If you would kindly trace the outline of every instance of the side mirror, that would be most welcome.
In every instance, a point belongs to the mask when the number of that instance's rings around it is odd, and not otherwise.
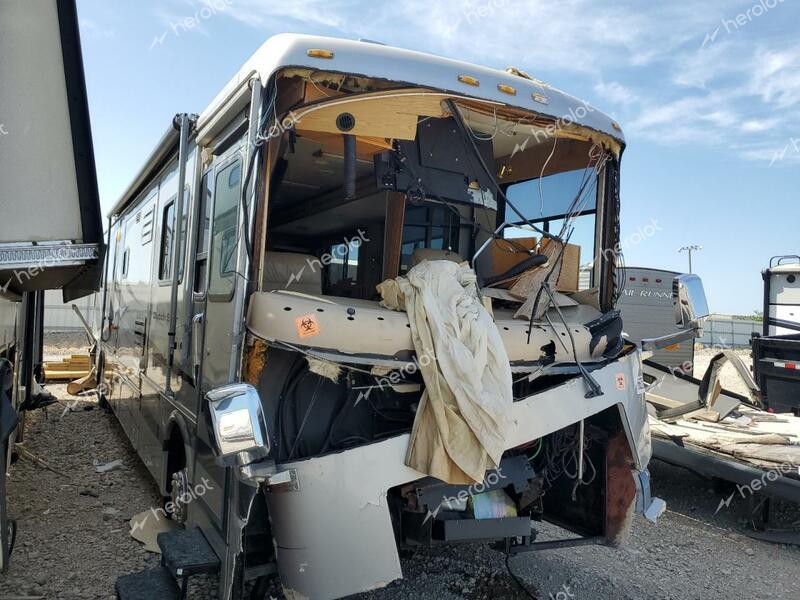
[[[235,465],[242,466],[252,463],[268,456],[270,452],[270,445],[267,426],[259,394],[252,385],[244,383],[224,385],[205,394],[209,406],[218,456],[224,464],[230,466]]]
[[[680,327],[679,331],[656,338],[641,339],[641,349],[645,352],[652,352],[702,336],[702,320],[710,314],[702,282],[698,276],[691,274],[682,274],[673,279],[673,299],[676,324]]]
[[[710,314],[701,278],[696,275],[690,274],[682,274],[673,279],[673,298],[676,322],[680,327],[696,329],[700,326],[700,322]]]

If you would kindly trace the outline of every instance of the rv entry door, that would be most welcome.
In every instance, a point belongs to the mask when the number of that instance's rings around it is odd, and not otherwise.
[[[220,532],[224,531],[224,503],[226,487],[231,481],[225,468],[216,463],[209,410],[203,396],[210,390],[230,382],[232,349],[237,343],[233,338],[235,311],[235,291],[237,283],[237,260],[239,243],[243,243],[239,218],[242,159],[237,151],[229,158],[222,161],[204,176],[202,190],[203,196],[200,212],[195,287],[195,299],[205,298],[195,303],[195,336],[202,323],[202,343],[196,345],[196,351],[203,354],[194,358],[200,368],[198,391],[200,398],[198,416],[195,480],[200,482],[204,476],[210,481],[213,488],[199,500],[205,504]]]

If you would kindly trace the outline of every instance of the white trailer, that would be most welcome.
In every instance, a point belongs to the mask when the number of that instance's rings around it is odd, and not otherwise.
[[[1,464],[8,464],[6,449],[13,451],[19,412],[35,404],[39,384],[35,375],[41,363],[44,290],[59,289],[65,302],[94,292],[100,283],[104,243],[76,11],[74,0],[5,0],[0,3],[0,213],[0,408]],[[6,521],[5,468],[0,479],[0,569],[7,569],[14,521]]]
[[[631,341],[638,343],[647,338],[672,334],[679,330],[675,320],[673,279],[681,273],[659,269],[626,266],[619,269],[619,278],[623,283],[623,289],[616,306],[621,312],[625,328],[625,333]],[[653,353],[650,360],[666,366],[680,368],[690,372],[694,359],[694,338],[687,341],[676,343]]]
[[[780,336],[800,333],[800,255],[786,255],[771,258],[769,267],[761,272],[764,283],[764,304],[763,317],[764,325],[763,336]]]

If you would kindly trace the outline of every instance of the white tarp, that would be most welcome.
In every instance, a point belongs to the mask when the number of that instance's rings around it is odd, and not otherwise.
[[[466,484],[483,481],[487,470],[498,466],[510,426],[509,411],[513,402],[511,370],[503,342],[492,318],[477,297],[475,274],[468,264],[437,260],[422,262],[411,269],[406,276],[384,281],[377,287],[387,308],[406,311],[410,321],[413,342],[425,386],[413,427],[406,460],[408,466],[451,484]]]

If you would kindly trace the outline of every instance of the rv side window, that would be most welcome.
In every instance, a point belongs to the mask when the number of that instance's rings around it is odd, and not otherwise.
[[[121,278],[126,280],[128,273],[128,269],[130,254],[129,248],[125,248],[122,259],[122,269]]]
[[[175,196],[164,208],[162,214],[162,229],[159,262],[159,280],[170,280],[172,272],[176,242],[174,238],[175,218]],[[180,254],[178,276],[178,283],[182,281],[185,254],[187,210],[190,199],[188,190],[184,192],[183,212],[181,223],[181,233],[178,245]]]
[[[336,244],[328,249],[329,261],[327,275],[327,290],[333,295],[351,296],[349,289],[357,284],[358,280],[359,252],[360,240],[354,240],[346,244]]]
[[[227,301],[232,297],[235,282],[235,275],[238,241],[238,217],[240,197],[241,162],[237,160],[220,170],[215,179],[212,237],[211,242],[211,260],[209,272],[208,292],[210,300]]]
[[[159,271],[159,280],[166,280],[170,278],[171,270],[173,261],[174,231],[174,213],[175,211],[173,199],[164,207],[162,215],[162,230],[160,250]]]
[[[200,189],[201,196],[198,217],[197,245],[194,287],[195,294],[202,296],[206,293],[206,279],[207,275],[206,271],[208,255],[209,234],[211,217],[211,179],[208,172],[202,178]]]
[[[400,273],[403,274],[407,272],[411,255],[417,249],[426,248],[443,250],[449,248],[457,253],[459,249],[459,237],[460,229],[458,217],[446,208],[437,206],[408,206],[405,212],[401,253]]]

